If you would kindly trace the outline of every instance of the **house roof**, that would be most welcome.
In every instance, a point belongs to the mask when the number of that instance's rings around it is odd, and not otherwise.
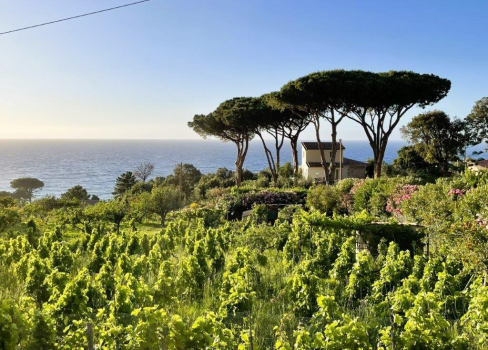
[[[483,161],[478,161],[478,164],[476,165],[486,168],[488,168],[488,160],[481,160]]]
[[[359,161],[351,159],[344,157],[343,160],[342,165],[345,166],[352,166],[350,165],[358,166],[362,166],[366,167],[367,165],[366,163]],[[320,162],[308,162],[306,163],[309,168],[320,168],[322,167],[322,163]],[[336,162],[336,165],[339,165],[339,162]]]
[[[301,142],[302,146],[305,150],[318,150],[318,142]],[[324,150],[331,150],[332,148],[332,142],[322,142],[322,143]],[[340,144],[338,143],[336,143],[337,150],[339,148]],[[342,145],[342,149],[345,149],[344,145]]]

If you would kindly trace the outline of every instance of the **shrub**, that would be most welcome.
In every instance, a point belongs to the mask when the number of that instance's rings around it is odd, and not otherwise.
[[[230,219],[237,219],[241,217],[243,211],[251,209],[254,204],[280,205],[297,204],[304,204],[307,193],[305,189],[301,188],[282,190],[275,188],[269,188],[266,190],[258,191],[249,187],[244,187],[242,188],[233,188],[231,192],[231,196],[228,197],[225,204],[225,209],[227,212],[227,217]]]
[[[5,191],[0,191],[0,208],[3,207],[11,207],[15,206],[17,201],[12,197],[10,196],[2,196],[2,192],[4,192]]]
[[[349,193],[357,182],[357,180],[352,178],[348,178],[338,181],[335,185],[339,191],[345,193]]]
[[[396,186],[407,184],[415,184],[416,182],[413,178],[407,177],[397,177],[391,178],[368,179],[363,182],[356,183],[351,190],[354,195],[354,210],[358,212],[366,209],[370,214],[377,216],[389,216],[391,212],[387,211],[387,203],[390,196],[399,188]]]
[[[314,187],[308,192],[306,204],[309,208],[317,210],[331,216],[335,212],[337,212],[341,194],[339,193],[338,189],[332,186],[326,185],[319,185]]]
[[[411,197],[419,188],[417,185],[410,185],[397,185],[387,201],[386,211],[390,213],[398,216],[402,215],[401,207],[401,203],[406,200],[410,199]]]
[[[477,172],[469,170],[467,170],[462,174],[461,179],[461,181],[466,184],[469,188],[475,188],[481,185],[485,185],[488,184],[488,172],[486,171],[477,171]]]
[[[405,218],[413,222],[420,223],[428,225],[434,222],[443,222],[447,223],[451,222],[453,202],[451,198],[447,195],[450,189],[450,183],[443,181],[438,181],[434,184],[428,184],[419,188],[419,190],[412,194],[410,198],[401,202],[400,209]]]
[[[12,227],[20,223],[21,219],[21,218],[17,209],[15,208],[4,208],[0,207],[0,233],[6,230],[7,228]]]
[[[340,195],[338,205],[338,210],[339,214],[346,215],[348,215],[352,213],[353,209],[353,197],[350,193],[344,192]]]
[[[207,190],[206,195],[209,200],[214,200],[214,201],[225,196],[226,195],[230,193],[230,188],[214,188]]]

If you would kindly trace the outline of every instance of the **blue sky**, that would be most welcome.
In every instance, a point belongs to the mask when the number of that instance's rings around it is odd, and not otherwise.
[[[445,110],[451,116],[465,117],[476,100],[488,95],[488,1],[274,1],[269,0],[175,1],[153,0],[140,5],[26,31],[0,36],[0,138],[115,138],[174,139],[199,138],[185,125],[194,115],[212,111],[222,101],[237,96],[256,96],[278,89],[288,81],[314,71],[342,68],[378,71],[405,70],[435,74],[452,80],[452,88],[448,96],[434,107]],[[42,0],[0,1],[0,32],[124,4],[131,0]],[[339,136],[346,140],[365,139],[362,130],[350,121],[339,126]],[[420,111],[414,109],[404,119],[401,126]],[[312,130],[306,130],[303,139],[313,139]],[[326,126],[322,132],[324,139],[331,133]],[[391,139],[400,139],[399,126]]]

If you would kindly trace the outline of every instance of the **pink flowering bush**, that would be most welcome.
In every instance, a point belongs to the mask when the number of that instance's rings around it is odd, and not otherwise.
[[[406,184],[407,185],[397,185],[395,189],[388,199],[387,201],[386,210],[388,212],[395,215],[400,216],[402,215],[401,204],[402,202],[411,198],[414,193],[418,191],[419,186]]]
[[[457,199],[457,197],[462,196],[465,194],[465,191],[461,189],[456,188],[454,189],[449,190],[448,195],[451,196],[452,196]]]
[[[463,222],[468,223],[468,226],[474,223],[474,227],[479,227],[486,228],[488,223],[488,185],[483,185],[477,188],[473,188],[467,191],[462,191],[462,194],[452,194],[451,196],[459,197],[456,203],[456,209],[453,213],[453,218],[458,222]],[[488,236],[483,238],[488,241]],[[456,193],[452,189],[450,192]]]
[[[399,191],[399,188],[405,184],[409,184],[411,183],[408,178],[391,178],[381,177],[383,178],[371,179],[367,179],[356,183],[352,189],[351,192],[354,201],[353,205],[355,213],[365,210],[370,214],[379,217],[387,217],[392,214],[386,210],[388,200],[392,195],[394,193]]]
[[[348,215],[352,213],[353,209],[353,198],[351,194],[349,193],[343,192],[339,199],[338,207],[338,211],[340,214],[344,214]]]
[[[355,194],[358,189],[362,187],[362,185],[367,181],[364,179],[360,179],[356,180],[350,191],[351,194]]]

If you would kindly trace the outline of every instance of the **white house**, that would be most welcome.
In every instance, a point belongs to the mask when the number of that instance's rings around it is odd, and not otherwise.
[[[475,172],[484,171],[488,171],[488,160],[482,160],[474,163],[469,166],[469,169]]]
[[[323,181],[325,178],[325,174],[322,165],[320,153],[318,146],[318,142],[302,142],[302,163],[301,168],[303,177],[319,181]],[[337,143],[337,150],[335,160],[336,166],[335,179],[354,178],[365,178],[366,163],[344,157],[344,152],[345,148],[343,144],[341,149],[339,149],[341,144]],[[330,165],[332,149],[332,142],[322,142],[323,147],[327,163]]]

